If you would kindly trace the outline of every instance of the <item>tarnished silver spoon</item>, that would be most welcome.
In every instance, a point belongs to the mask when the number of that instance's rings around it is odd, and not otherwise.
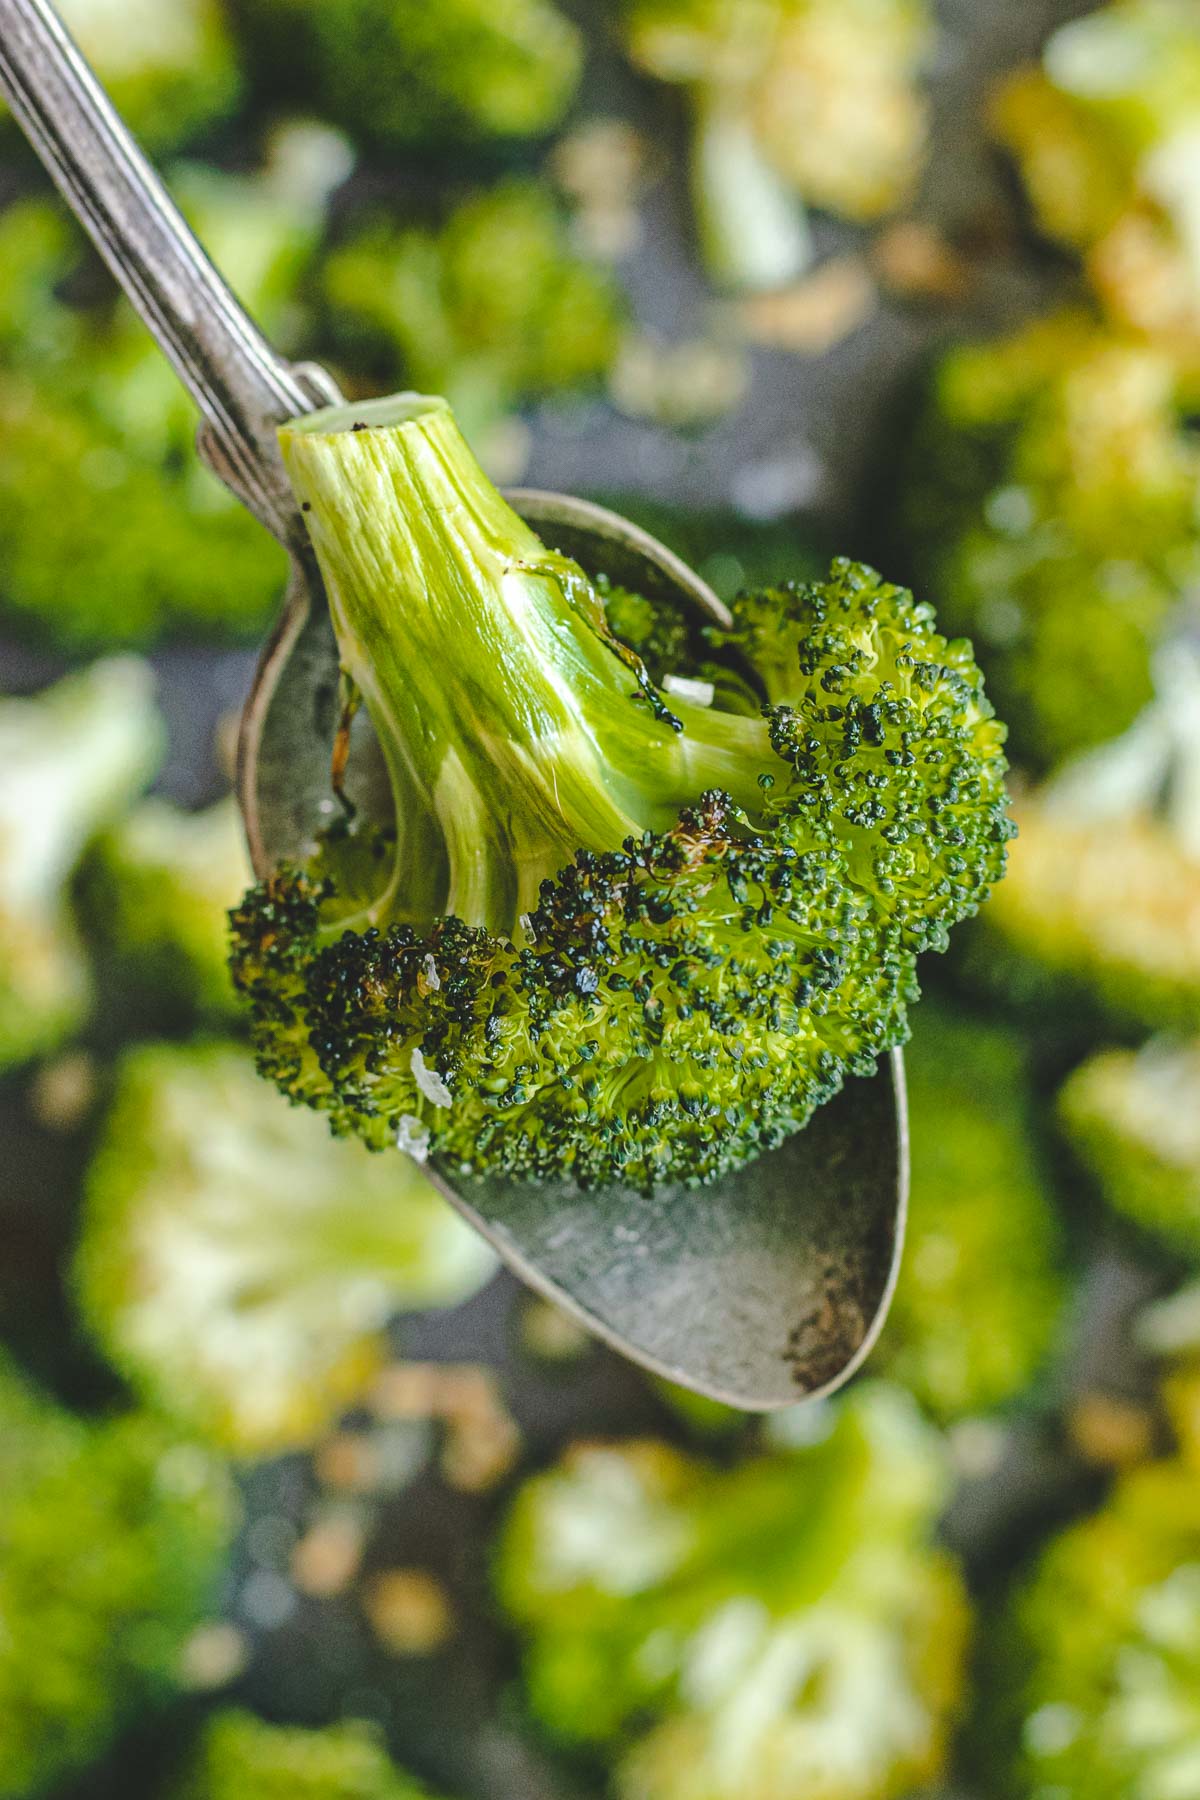
[[[666,1378],[742,1408],[764,1410],[831,1391],[861,1364],[883,1324],[896,1276],[907,1206],[908,1154],[902,1059],[897,1051],[870,1081],[856,1080],[783,1147],[708,1189],[662,1188],[649,1197],[619,1187],[582,1193],[572,1187],[433,1177],[451,1202],[487,1237],[515,1272],[620,1351]],[[336,384],[316,365],[288,363],[274,353],[213,268],[46,0],[0,0],[0,89],[47,168],[192,395],[201,413],[200,453],[231,490],[288,549],[293,570],[280,622],[264,652],[243,719],[238,787],[252,859],[259,874],[306,854],[329,810],[331,755],[337,727],[338,658],[319,575],[279,457],[275,431],[280,423],[338,399]],[[665,547],[615,514],[569,496],[521,489],[509,499],[550,546],[632,588],[674,594],[720,622],[728,616],[713,591]],[[354,761],[370,786],[370,745]]]

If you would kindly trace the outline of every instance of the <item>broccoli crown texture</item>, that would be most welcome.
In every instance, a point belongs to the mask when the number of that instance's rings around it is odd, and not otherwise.
[[[454,1303],[474,1290],[494,1267],[491,1253],[409,1159],[379,1160],[357,1143],[336,1143],[313,1114],[289,1109],[256,1075],[250,1057],[239,1044],[148,1045],[128,1053],[119,1070],[116,1093],[87,1181],[76,1277],[83,1310],[102,1346],[146,1398],[224,1448],[244,1454],[263,1454],[306,1444],[360,1395],[387,1352],[382,1329],[395,1311]]]
[[[579,35],[551,0],[415,0],[235,0],[235,8],[264,83],[352,132],[388,146],[539,136],[557,124],[574,94],[583,60]]]
[[[90,971],[66,902],[69,879],[89,840],[144,787],[154,773],[162,750],[162,724],[153,700],[153,679],[148,666],[132,659],[109,659],[67,677],[37,697],[0,700],[0,1048],[0,1069],[54,1049],[82,1021],[91,1000]]]
[[[534,1708],[547,1725],[565,1738],[616,1745],[620,1800],[883,1800],[937,1779],[964,1673],[966,1605],[956,1568],[930,1539],[948,1476],[939,1441],[898,1391],[865,1387],[840,1409],[825,1441],[801,1451],[760,1456],[729,1469],[715,1469],[656,1441],[581,1445],[521,1490],[501,1541],[498,1570],[501,1599],[527,1639],[526,1682]]]
[[[940,362],[910,450],[901,516],[915,578],[930,592],[949,629],[970,633],[1001,712],[1010,723],[1015,760],[1041,768],[1123,732],[1151,697],[1154,646],[1194,599],[1200,577],[1200,440],[1183,426],[1174,368],[1165,355],[1100,329],[1082,316],[1064,314],[1038,321],[1005,341],[955,348]]]
[[[859,565],[836,562],[827,581],[748,595],[714,645],[757,682],[758,717],[656,690],[638,659],[609,635],[598,590],[577,566],[548,551],[481,475],[444,404],[411,396],[313,419],[283,433],[284,453],[325,574],[349,692],[365,700],[395,791],[393,824],[330,832],[309,868],[279,870],[233,912],[235,981],[249,1000],[261,1069],[373,1145],[419,1140],[458,1167],[594,1182],[710,1178],[779,1142],[904,1033],[917,952],[945,947],[948,926],[977,907],[1002,871],[1008,834],[1002,739],[966,645],[938,637],[930,610]]]
[[[1064,1281],[1058,1266],[1059,1233],[1032,1130],[1033,1102],[1027,1053],[1017,1034],[927,998],[916,1013],[906,1068],[912,1148],[911,1196],[905,1266],[878,1354],[887,1368],[937,1417],[951,1418],[994,1408],[1025,1388],[1051,1347],[1064,1297]]]
[[[1063,1128],[1095,1180],[1104,1199],[1120,1214],[1193,1259],[1200,1255],[1200,1042],[1155,1040],[1138,1051],[1110,1050],[1100,1052],[1073,1072],[1059,1096],[1059,1115]]]
[[[1104,1509],[1054,1539],[1011,1601],[1007,1618],[989,1635],[982,1674],[979,1751],[995,1790],[1034,1800],[1147,1800],[1195,1791],[1200,1740],[1200,1518],[1194,1469],[1162,1462],[1124,1476]]]
[[[133,1415],[91,1424],[65,1412],[28,1385],[9,1362],[0,1362],[0,1796],[24,1800],[102,1752],[128,1718],[171,1691],[181,1646],[210,1601],[230,1525],[230,1497],[221,1469],[193,1445],[177,1442],[153,1421]]]
[[[368,1726],[348,1722],[318,1730],[271,1726],[246,1713],[227,1710],[218,1713],[205,1727],[200,1742],[176,1779],[167,1788],[163,1800],[424,1800],[427,1791],[395,1768],[375,1733]]]
[[[1004,82],[994,101],[995,129],[1017,159],[1038,222],[1048,235],[1083,253],[1091,282],[1112,320],[1154,340],[1184,368],[1193,393],[1200,378],[1200,178],[1195,124],[1200,111],[1200,35],[1193,0],[1119,0],[1061,28],[1048,41],[1040,67],[1019,71]]]

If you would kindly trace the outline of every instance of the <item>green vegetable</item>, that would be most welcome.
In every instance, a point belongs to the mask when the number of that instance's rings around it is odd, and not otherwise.
[[[1147,1800],[1195,1792],[1200,1754],[1200,1511],[1196,1504],[1196,1470],[1166,1462],[1126,1474],[1103,1510],[1054,1539],[1012,1599],[1007,1617],[989,1637],[980,1682],[979,1757],[993,1792],[1058,1800]]]
[[[321,274],[332,336],[347,362],[384,383],[447,394],[471,443],[482,447],[508,412],[530,401],[597,382],[611,364],[619,342],[620,306],[612,279],[572,248],[564,219],[546,187],[531,179],[512,179],[460,202],[439,230],[403,225],[381,214],[359,226],[329,257]]]
[[[119,1068],[116,1095],[88,1178],[76,1281],[84,1313],[102,1346],[145,1398],[228,1450],[259,1455],[310,1443],[337,1413],[358,1399],[388,1349],[381,1332],[393,1311],[456,1303],[475,1289],[494,1267],[490,1252],[408,1159],[376,1159],[357,1143],[336,1143],[310,1113],[291,1110],[256,1078],[250,1058],[239,1045],[149,1045],[128,1052]]]
[[[906,1055],[912,1150],[910,1215],[904,1265],[887,1327],[877,1354],[892,1377],[903,1382],[935,1416],[948,1419],[997,1407],[1023,1390],[1041,1366],[1054,1339],[1065,1295],[1057,1260],[1059,1234],[1032,1132],[1032,1096],[1027,1050],[1015,1034],[927,999],[915,1015],[913,1038]]]
[[[780,286],[802,272],[811,255],[804,201],[856,220],[872,219],[905,202],[924,164],[927,110],[915,84],[930,41],[931,23],[923,0],[750,0],[734,6],[719,0],[626,0],[625,42],[634,64],[658,80],[684,86],[693,118],[691,175],[700,246],[713,279],[737,289]]]
[[[55,1049],[83,1021],[92,999],[89,967],[66,903],[69,878],[89,840],[150,781],[162,750],[162,730],[148,667],[131,659],[111,659],[69,676],[37,697],[0,699],[0,1059],[0,1069]]]
[[[1067,1136],[1091,1172],[1107,1205],[1192,1259],[1200,1253],[1200,1042],[1153,1041],[1138,1051],[1103,1050],[1074,1071],[1059,1096],[1059,1115]]]
[[[1108,334],[1080,315],[1063,314],[1037,321],[1004,341],[953,349],[939,365],[909,459],[902,518],[915,578],[932,596],[949,629],[970,634],[1003,715],[1010,721],[1015,759],[1041,769],[1122,733],[1151,698],[1154,649],[1193,601],[1200,574],[1200,439],[1183,426],[1174,366],[1157,351]]]
[[[582,62],[581,38],[551,0],[441,0],[435,8],[422,0],[234,0],[234,9],[264,87],[387,149],[459,144],[463,140],[511,139],[541,135],[556,126],[574,95]]]
[[[654,1441],[577,1446],[555,1468],[526,1482],[500,1543],[498,1579],[502,1602],[526,1638],[525,1678],[532,1705],[543,1722],[562,1737],[613,1747],[619,1800],[882,1800],[936,1780],[944,1765],[947,1730],[963,1684],[967,1605],[955,1566],[930,1540],[949,1477],[941,1444],[899,1391],[866,1386],[838,1410],[827,1440],[804,1450],[754,1457],[732,1468],[715,1468]]]
[[[163,1800],[423,1800],[426,1791],[395,1767],[371,1728],[351,1721],[316,1730],[271,1726],[245,1713],[221,1711],[206,1726],[199,1745],[177,1779],[168,1786]]]
[[[230,1525],[231,1498],[221,1469],[194,1446],[179,1442],[151,1420],[132,1415],[92,1424],[65,1412],[27,1384],[10,1363],[0,1358],[0,1793],[7,1800],[25,1800],[102,1753],[125,1724],[172,1691],[181,1647],[211,1601]]]
[[[1119,0],[1061,28],[1048,39],[1041,66],[1009,76],[995,99],[994,120],[997,133],[1016,158],[1038,221],[1045,233],[1084,255],[1089,277],[1112,321],[1147,337],[1186,370],[1193,395],[1200,380],[1200,178],[1196,120],[1200,110],[1200,38],[1193,0]]]
[[[365,699],[393,782],[395,825],[335,828],[309,869],[281,869],[234,912],[234,978],[249,1002],[260,1067],[293,1097],[329,1111],[335,1129],[435,1150],[454,1166],[581,1182],[707,1180],[784,1140],[823,1101],[905,1035],[917,953],[945,947],[949,925],[977,908],[1002,871],[1008,834],[1002,740],[966,645],[938,637],[930,611],[862,566],[837,561],[825,583],[788,585],[744,598],[731,633],[714,633],[714,648],[755,678],[762,718],[657,691],[634,656],[609,636],[596,589],[577,566],[548,551],[482,476],[443,402],[404,396],[313,416],[282,432],[284,455],[326,578],[350,696]]]

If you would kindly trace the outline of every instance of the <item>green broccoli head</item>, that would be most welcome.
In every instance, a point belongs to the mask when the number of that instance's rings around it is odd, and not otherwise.
[[[54,1049],[79,1025],[91,1001],[91,982],[88,961],[75,929],[67,899],[69,879],[89,840],[150,781],[162,750],[162,724],[153,700],[153,678],[147,666],[131,659],[109,659],[68,677],[38,696],[0,700],[0,762],[5,774],[0,790],[0,1069]]]
[[[607,371],[619,344],[620,304],[610,277],[575,251],[556,202],[541,183],[517,177],[460,201],[439,230],[400,225],[384,216],[367,221],[332,251],[321,272],[331,331],[347,361],[382,380],[448,395],[471,442],[483,442],[505,414],[529,401],[596,382]]]
[[[1002,871],[1008,834],[1002,740],[967,647],[938,637],[930,610],[860,566],[836,562],[827,581],[747,595],[713,647],[758,684],[759,717],[657,690],[637,657],[609,635],[599,592],[578,566],[549,551],[481,475],[443,402],[404,397],[314,416],[283,433],[284,454],[325,574],[347,680],[368,708],[394,788],[394,822],[329,831],[310,867],[277,871],[234,912],[233,975],[249,1002],[261,1068],[290,1093],[376,1145],[419,1142],[457,1168],[593,1183],[711,1179],[799,1130],[816,1106],[905,1035],[917,953],[945,947],[949,925],[976,909]]]
[[[656,1441],[582,1445],[522,1489],[500,1543],[498,1577],[501,1600],[526,1639],[526,1683],[536,1713],[563,1738],[615,1746],[620,1800],[885,1800],[938,1777],[964,1674],[966,1605],[957,1571],[930,1538],[949,1477],[940,1443],[899,1391],[867,1386],[839,1408],[826,1441],[801,1451],[758,1456],[727,1470],[708,1466]]]
[[[1200,444],[1183,426],[1174,368],[1164,355],[1101,331],[1081,316],[1065,314],[1036,322],[1005,341],[953,349],[939,366],[910,454],[901,515],[915,574],[935,598],[950,629],[969,633],[1011,730],[1017,760],[1041,768],[1124,731],[1151,697],[1153,651],[1200,582],[1200,532],[1197,508]]]
[[[147,1399],[230,1451],[258,1455],[306,1444],[360,1395],[387,1351],[382,1329],[394,1311],[455,1303],[476,1289],[495,1265],[481,1238],[457,1217],[410,1159],[374,1159],[361,1144],[336,1142],[310,1112],[291,1110],[260,1080],[241,1045],[150,1045],[128,1052],[118,1072],[117,1090],[88,1178],[76,1276],[83,1312],[114,1362]]]
[[[168,1023],[197,1016],[219,1019],[240,1010],[228,971],[227,912],[245,888],[250,873],[243,829],[235,802],[227,798],[198,813],[188,813],[157,797],[148,799],[109,828],[95,843],[82,866],[76,886],[77,905],[97,962],[107,966],[113,985],[141,1021]]]
[[[1185,370],[1193,393],[1200,377],[1200,175],[1197,171],[1196,119],[1200,108],[1200,39],[1192,0],[1119,0],[1063,27],[1048,39],[1041,66],[1009,76],[994,101],[997,134],[1015,155],[1038,221],[1045,233],[1085,255],[1089,277],[1111,318],[1157,344]]]
[[[1100,1052],[1074,1071],[1059,1096],[1059,1116],[1066,1135],[1093,1176],[1106,1203],[1172,1248],[1194,1258],[1200,1253],[1200,1042],[1159,1040],[1136,1051],[1114,1049]]]
[[[926,150],[927,109],[916,83],[933,32],[924,0],[754,0],[734,6],[718,0],[627,0],[624,23],[626,47],[635,65],[659,80],[685,87],[693,111],[692,184],[701,249],[710,272],[722,284],[737,288],[776,287],[800,274],[810,256],[804,201],[856,220],[873,219],[903,203],[916,185]]]
[[[1027,1051],[1017,1034],[927,999],[916,1014],[906,1065],[912,1148],[911,1200],[904,1270],[877,1356],[934,1415],[946,1419],[987,1410],[1008,1401],[1028,1385],[1052,1344],[1066,1292],[1057,1261],[1059,1232],[1032,1133],[1032,1096]]]
[[[458,144],[463,140],[516,139],[544,134],[558,123],[574,95],[582,65],[582,45],[577,31],[550,0],[444,0],[435,8],[419,0],[235,0],[235,9],[264,85],[384,148]]]
[[[199,1743],[165,1793],[164,1800],[423,1800],[427,1792],[395,1767],[373,1729],[352,1721],[317,1730],[272,1726],[248,1714],[225,1709],[207,1723]]]
[[[231,1523],[231,1499],[222,1470],[195,1446],[174,1440],[158,1423],[133,1415],[93,1424],[67,1414],[27,1384],[9,1362],[0,1360],[0,1754],[0,1794],[7,1800],[26,1800],[103,1752],[123,1724],[171,1692],[183,1643],[211,1601]]]
[[[1132,1796],[1186,1795],[1195,1785],[1200,1726],[1200,1525],[1195,1470],[1165,1462],[1125,1475],[1104,1509],[1054,1539],[1012,1598],[1007,1616],[989,1637],[980,1686],[979,1752],[992,1782],[1008,1780],[1002,1792],[1067,1800],[1130,1800]]]

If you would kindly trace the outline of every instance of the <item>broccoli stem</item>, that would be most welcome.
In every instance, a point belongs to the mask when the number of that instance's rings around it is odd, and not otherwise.
[[[582,849],[612,851],[631,835],[666,829],[705,789],[722,788],[748,813],[758,797],[757,772],[776,763],[765,723],[674,700],[670,713],[637,664],[609,637],[596,591],[578,566],[548,550],[484,476],[444,401],[411,395],[318,412],[283,429],[281,447],[324,574],[344,671],[367,705],[387,763],[395,796],[397,850],[390,882],[361,922],[427,926],[442,913],[513,936],[542,886]]]

